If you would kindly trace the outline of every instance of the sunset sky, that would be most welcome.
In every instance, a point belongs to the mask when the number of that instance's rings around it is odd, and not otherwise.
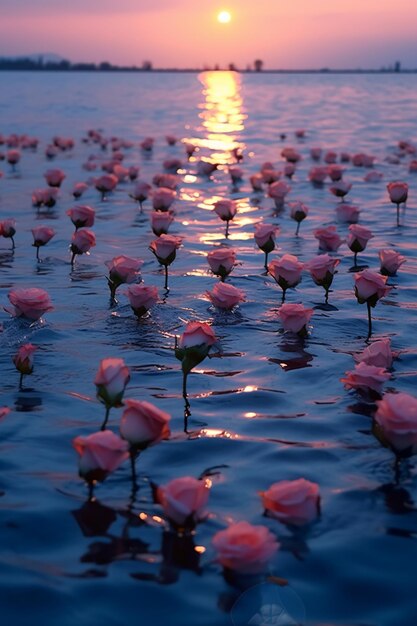
[[[72,61],[109,61],[116,64],[141,64],[147,58],[157,67],[200,67],[233,62],[239,67],[245,67],[256,58],[264,59],[265,68],[375,67],[388,66],[399,60],[404,67],[417,68],[417,0],[224,0],[38,0],[0,0],[0,56],[7,56],[54,52]],[[232,18],[229,24],[220,24],[216,18],[221,9],[229,11]]]

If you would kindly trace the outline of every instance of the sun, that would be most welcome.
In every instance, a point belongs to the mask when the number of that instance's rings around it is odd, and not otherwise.
[[[231,22],[232,17],[230,12],[226,10],[223,10],[219,12],[217,16],[217,21],[222,24],[226,24]]]

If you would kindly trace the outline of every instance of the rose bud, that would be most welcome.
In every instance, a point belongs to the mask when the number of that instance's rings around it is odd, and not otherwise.
[[[254,192],[262,192],[263,190],[263,176],[260,174],[255,174],[250,176],[250,181],[252,188]]]
[[[47,171],[44,175],[46,181],[49,186],[59,188],[66,176],[62,170],[58,169],[52,169]]]
[[[1,420],[8,415],[11,411],[12,410],[5,406],[1,407],[0,408],[0,420]]]
[[[415,159],[411,161],[409,165],[409,172],[412,173],[416,173],[417,171],[417,159],[416,161]]]
[[[243,170],[239,167],[234,166],[236,167],[229,167],[229,173],[231,180],[232,184],[236,184],[242,181],[243,179]]]
[[[319,485],[302,478],[295,480],[277,482],[271,485],[268,490],[260,493],[263,505],[268,515],[285,524],[300,526],[310,523],[320,514],[320,504]]]
[[[37,347],[29,343],[21,346],[18,351],[14,356],[12,360],[17,370],[22,376],[31,374],[33,370],[34,353],[37,349]]]
[[[368,241],[374,236],[370,230],[364,227],[357,224],[351,224],[349,227],[349,234],[346,242],[348,246],[354,253],[354,264],[356,267],[357,261],[357,256],[358,252],[362,252],[366,247]]]
[[[268,272],[274,279],[283,291],[283,296],[282,300],[284,301],[285,297],[285,293],[288,288],[293,288],[298,285],[301,280],[301,273],[304,267],[303,263],[299,262],[296,256],[288,254],[284,254],[280,259],[272,261],[268,266]]]
[[[274,200],[277,209],[281,209],[284,203],[286,197],[291,190],[291,186],[286,183],[287,182],[281,181],[277,181],[272,183],[269,187],[268,192],[268,196]]]
[[[212,539],[212,543],[217,553],[217,561],[227,570],[231,570],[243,574],[261,574],[267,567],[268,563],[276,554],[280,546],[275,537],[266,526],[258,525],[254,526],[245,521],[241,521],[230,525],[227,529],[217,532]]]
[[[360,209],[358,207],[344,203],[340,203],[336,208],[336,214],[337,218],[340,222],[353,224],[358,222],[360,213]]]
[[[279,180],[281,176],[281,172],[274,169],[272,164],[264,164],[264,165],[261,170],[262,181],[267,184],[271,185]],[[267,165],[270,167],[265,167],[265,165]]]
[[[20,161],[21,155],[20,151],[16,149],[10,149],[12,150],[8,150],[6,154],[6,158],[7,162],[11,165],[13,170],[15,169],[16,164]]]
[[[101,199],[104,200],[106,195],[114,190],[119,182],[117,177],[113,174],[104,174],[95,180],[95,187],[101,194]]]
[[[309,271],[312,278],[316,285],[321,286],[325,289],[326,294],[325,299],[327,305],[328,299],[328,293],[333,281],[334,275],[337,271],[336,269],[340,262],[340,259],[334,259],[327,254],[323,254],[315,257],[305,265]]]
[[[22,316],[32,320],[37,320],[41,318],[43,314],[53,309],[48,293],[42,289],[36,288],[18,288],[10,290],[8,297],[14,308],[13,310],[5,309],[16,317]]]
[[[307,326],[313,314],[314,310],[311,308],[306,308],[301,304],[283,304],[278,311],[278,315],[280,318],[285,332],[286,330],[297,334],[302,337],[307,335]]]
[[[128,287],[127,294],[130,305],[135,315],[139,318],[146,314],[156,303],[158,300],[158,291],[156,287],[142,284],[135,284]]]
[[[128,447],[128,443],[109,430],[96,432],[86,437],[80,436],[73,439],[73,446],[80,456],[79,461],[79,475],[89,483],[93,484],[98,481],[103,481],[109,474],[117,469],[129,456]]]
[[[269,253],[275,249],[275,239],[277,235],[280,231],[279,227],[272,225],[259,223],[255,225],[255,233],[254,235],[255,241],[258,246],[265,254],[265,269],[267,269],[268,263],[268,257]]]
[[[132,182],[138,179],[140,169],[136,166],[130,166],[128,169],[128,176],[130,181]]]
[[[168,233],[169,227],[174,220],[174,212],[172,211],[163,212],[159,211],[152,211],[151,216],[151,226],[153,233],[157,236]]]
[[[168,145],[173,146],[177,143],[178,139],[176,136],[169,134],[165,136],[166,141]]]
[[[297,222],[297,226],[295,234],[297,237],[298,235],[301,222],[307,217],[309,210],[307,206],[302,203],[297,201],[298,202],[293,202],[289,203],[290,211],[290,217]]]
[[[344,168],[341,166],[337,164],[330,164],[327,169],[328,169],[328,174],[332,182],[337,182],[341,180],[343,176]]]
[[[330,192],[337,197],[341,197],[342,202],[344,197],[348,194],[352,187],[352,184],[342,180],[337,182],[334,185],[329,188]]]
[[[374,416],[376,427],[376,434],[381,436],[382,440],[390,445],[396,453],[410,453],[415,454],[417,451],[417,398],[405,393],[386,393],[381,400],[376,402],[378,408]]]
[[[287,163],[284,167],[284,175],[291,180],[296,171],[296,165],[293,163]]]
[[[120,425],[120,434],[123,439],[129,442],[130,446],[137,450],[144,449],[149,446],[154,445],[164,439],[168,439],[170,435],[169,423],[171,416],[167,413],[159,409],[149,402],[130,399],[126,399]]]
[[[120,255],[107,262],[106,260],[105,264],[109,270],[109,275],[107,279],[109,286],[112,300],[114,300],[117,288],[122,284],[129,284],[136,281],[140,274],[140,269],[143,265],[143,261],[139,259],[135,259],[124,255]]]
[[[152,137],[146,137],[140,144],[141,149],[145,151],[146,152],[151,152],[154,146],[154,138]]]
[[[181,246],[182,238],[167,234],[163,234],[155,240],[151,242],[149,249],[153,252],[159,263],[164,266],[165,272],[165,283],[164,288],[168,290],[168,266],[172,264],[176,257],[176,251]]]
[[[14,236],[16,233],[16,221],[13,219],[7,219],[0,222],[0,235],[6,238],[11,239],[12,245],[12,249],[16,248],[15,247]]]
[[[173,157],[174,158],[169,158],[163,161],[163,168],[168,172],[173,173],[175,174],[178,170],[182,169],[183,165],[182,161],[180,159]]]
[[[407,183],[398,181],[396,182],[391,182],[387,184],[387,189],[391,202],[397,205],[397,226],[399,226],[400,222],[399,207],[401,203],[405,203],[407,201],[409,188]]]
[[[67,216],[68,215],[77,230],[84,227],[91,227],[94,225],[95,215],[95,210],[89,206],[85,205],[79,205],[65,211]]]
[[[85,253],[88,254],[91,247],[93,247],[96,245],[96,241],[94,232],[86,228],[82,228],[74,232],[72,236],[70,249],[72,253],[71,265],[73,265],[76,255],[80,255]]]
[[[383,173],[375,170],[369,172],[365,175],[363,181],[372,183],[381,181],[383,177]]]
[[[199,176],[203,176],[209,178],[217,168],[219,164],[213,162],[201,159],[197,161],[196,165],[197,169],[197,173]]]
[[[321,159],[322,153],[322,149],[318,147],[312,147],[310,150],[310,156],[314,161],[318,161]]]
[[[181,366],[183,374],[183,397],[187,407],[189,406],[186,387],[187,383],[187,377],[192,369],[206,358],[212,346],[218,340],[211,327],[205,323],[193,321],[188,323],[184,332],[178,341],[175,337],[175,355],[177,359],[181,361]]]
[[[152,198],[152,202],[154,210],[164,211],[168,211],[176,198],[176,192],[173,190],[168,188],[160,187],[153,192]]]
[[[31,198],[32,200],[32,205],[37,208],[40,208],[44,203],[45,198],[44,194],[44,190],[40,189],[37,189],[32,192]]]
[[[343,241],[338,234],[335,226],[332,225],[327,227],[323,228],[316,229],[313,234],[319,243],[319,249],[325,251],[337,251]]]
[[[368,311],[368,340],[371,336],[372,330],[371,307],[375,307],[378,300],[384,297],[390,291],[390,287],[386,287],[387,277],[369,270],[363,270],[363,271],[354,275],[355,281],[355,294],[359,303],[361,304],[366,303]]]
[[[326,164],[331,164],[336,163],[337,159],[337,153],[333,151],[328,151],[325,153],[324,160]]]
[[[163,173],[159,173],[154,176],[152,180],[153,183],[156,187],[161,188],[169,189],[174,191],[178,188],[181,179],[175,174]]]
[[[55,230],[49,227],[45,226],[40,226],[33,228],[31,232],[32,232],[34,240],[33,246],[37,248],[36,254],[36,258],[39,259],[39,248],[45,245],[53,238],[55,234]]]
[[[211,270],[214,274],[220,277],[222,281],[230,274],[236,262],[236,253],[234,249],[225,247],[220,247],[207,254],[207,260]]]
[[[389,337],[373,342],[373,343],[363,350],[363,352],[354,356],[355,360],[358,362],[363,362],[367,364],[386,369],[391,367],[394,355],[391,350]]]
[[[142,206],[143,202],[147,200],[148,197],[151,190],[151,185],[143,181],[138,181],[135,185],[133,191],[128,195],[132,198],[137,202],[138,202],[142,211]]]
[[[211,292],[206,292],[206,294],[214,306],[223,309],[229,310],[240,303],[245,301],[245,293],[241,290],[231,285],[221,282],[216,284]]]
[[[109,409],[112,407],[119,407],[123,405],[122,401],[125,389],[130,379],[129,369],[123,360],[118,358],[106,358],[101,361],[93,383],[97,386],[97,399],[101,402]]]
[[[233,219],[236,214],[237,210],[237,203],[233,200],[227,199],[223,199],[217,201],[214,205],[214,212],[219,216],[221,220],[226,222],[226,231],[225,236],[228,237],[229,222]]]
[[[205,518],[205,510],[208,500],[211,486],[211,482],[208,479],[200,480],[188,476],[172,480],[164,486],[159,487],[156,491],[156,502],[162,505],[164,514],[175,528],[192,530],[197,523]]]
[[[328,171],[327,167],[321,167],[317,166],[311,168],[308,175],[309,179],[314,185],[318,186],[322,186],[326,179],[328,175]]]
[[[346,389],[353,389],[366,392],[372,391],[381,396],[383,384],[392,376],[384,368],[366,364],[365,362],[361,362],[355,366],[354,370],[345,373],[345,378],[340,379]]]
[[[281,152],[281,155],[287,162],[292,163],[296,163],[302,159],[301,154],[293,148],[289,147],[285,147]]]
[[[50,208],[54,207],[57,201],[58,195],[58,189],[56,188],[48,188],[43,190],[43,202],[46,207]]]
[[[381,274],[388,276],[396,276],[397,271],[404,262],[406,262],[406,258],[398,253],[394,250],[390,249],[383,249],[379,251],[380,266],[380,270]]]
[[[88,190],[88,186],[85,182],[79,182],[74,184],[72,192],[74,199],[79,199],[84,193],[84,192]]]

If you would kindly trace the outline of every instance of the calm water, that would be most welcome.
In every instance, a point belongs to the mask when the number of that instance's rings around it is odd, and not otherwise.
[[[231,624],[229,610],[240,593],[222,577],[211,547],[211,536],[234,519],[266,525],[276,533],[282,546],[270,570],[286,580],[305,605],[308,625],[409,626],[415,623],[416,501],[416,461],[412,457],[396,467],[393,455],[371,435],[371,407],[354,393],[345,391],[339,380],[353,365],[352,354],[365,348],[366,312],[353,295],[352,254],[344,244],[337,255],[341,261],[330,298],[335,310],[316,309],[305,343],[282,333],[276,312],[282,293],[263,270],[263,255],[253,244],[254,223],[262,220],[282,227],[275,256],[287,252],[307,261],[318,253],[313,229],[335,222],[336,200],[327,189],[313,189],[307,179],[310,146],[374,154],[384,180],[373,184],[362,181],[367,170],[348,165],[345,178],[354,184],[349,198],[362,209],[360,222],[375,233],[360,261],[378,270],[378,249],[392,247],[407,257],[388,297],[374,309],[375,338],[390,337],[399,356],[386,388],[417,394],[416,290],[417,174],[408,174],[409,157],[394,166],[385,160],[401,139],[417,141],[417,75],[319,76],[233,75],[48,74],[0,73],[0,132],[37,135],[42,141],[38,152],[25,152],[16,175],[1,161],[0,217],[14,217],[18,223],[16,254],[10,256],[6,239],[0,241],[0,302],[4,307],[11,285],[43,287],[49,291],[56,310],[45,316],[45,324],[31,326],[1,313],[4,329],[0,337],[2,380],[0,404],[13,409],[0,426],[1,609],[5,623],[74,626],[122,625],[224,626]],[[163,294],[163,276],[147,246],[154,237],[148,223],[149,202],[142,216],[128,194],[131,185],[123,184],[103,203],[92,187],[81,200],[97,209],[97,246],[70,271],[68,245],[73,229],[65,211],[74,204],[70,192],[73,183],[90,178],[81,165],[91,153],[105,159],[109,155],[80,141],[90,127],[136,142],[123,162],[141,167],[141,178],[150,181],[170,155],[185,160],[172,232],[185,238],[171,271],[169,295]],[[86,488],[77,476],[77,460],[70,441],[99,429],[104,409],[96,400],[93,379],[101,357],[123,357],[132,372],[126,396],[150,401],[172,414],[172,439],[146,451],[138,462],[141,489],[132,500],[128,463],[96,489],[96,502],[88,504]],[[214,480],[208,508],[210,515],[186,545],[172,545],[159,520],[160,510],[152,501],[150,482],[161,484],[183,475],[197,476],[212,466],[222,466]],[[302,477],[318,482],[322,493],[322,516],[310,529],[295,534],[263,515],[258,493],[275,481]],[[224,226],[211,209],[219,197],[234,197],[240,206],[227,243],[236,248],[239,263],[228,281],[247,292],[247,301],[231,314],[214,311],[204,294],[217,280],[208,273],[205,254],[224,241]],[[302,154],[288,199],[304,201],[311,208],[298,239],[288,209],[277,215],[269,198],[251,193],[249,178],[267,159],[282,168],[280,153],[283,146],[295,146]],[[121,287],[118,307],[110,308],[104,261],[122,253],[146,260],[141,273],[146,283],[159,286],[161,300],[147,319],[135,321]],[[191,415],[188,434],[184,433],[180,365],[173,355],[174,338],[191,318],[211,322],[220,340],[223,356],[206,360],[189,376]],[[200,155],[227,164],[232,147],[244,146],[244,181],[233,190],[224,166],[208,181],[196,176],[196,161],[186,163],[182,144],[168,148],[163,136],[170,132],[200,145]],[[31,190],[44,186],[43,173],[50,167],[61,167],[67,173],[56,208],[39,216],[31,205]],[[29,340],[38,346],[34,372],[21,392],[11,358],[20,344]],[[386,182],[407,179],[411,190],[402,228],[395,228],[395,208],[387,201]],[[305,273],[301,284],[286,299],[313,307],[323,302],[323,291]],[[53,225],[58,235],[41,251],[42,263],[36,264],[30,229],[36,223]],[[56,133],[75,138],[76,148],[48,163],[42,151]],[[148,135],[156,137],[154,152],[146,157],[136,144]],[[117,432],[120,411],[112,410],[110,426]],[[304,141],[294,139],[297,127],[307,131]],[[345,238],[348,225],[339,224],[338,231]]]

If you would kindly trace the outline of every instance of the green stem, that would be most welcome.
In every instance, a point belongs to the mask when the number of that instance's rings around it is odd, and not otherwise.
[[[106,406],[106,408],[105,417],[101,427],[101,431],[103,431],[106,429],[108,420],[109,419],[110,409],[112,407]]]

